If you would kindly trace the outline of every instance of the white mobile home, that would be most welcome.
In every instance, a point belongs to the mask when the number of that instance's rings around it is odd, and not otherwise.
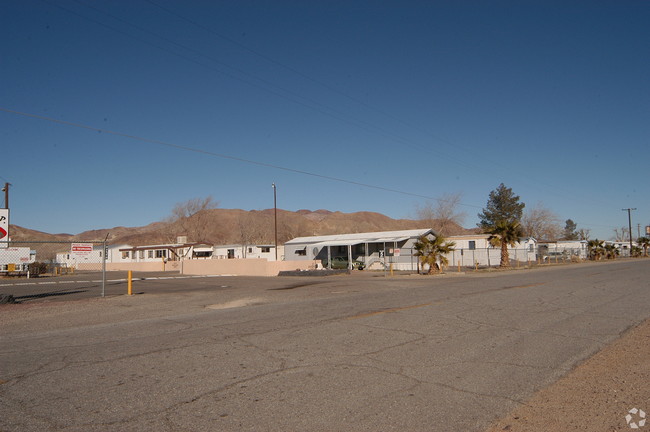
[[[450,266],[454,266],[459,265],[463,267],[472,266],[490,267],[499,265],[501,256],[501,248],[490,245],[489,240],[490,234],[475,234],[471,235],[451,236],[444,238],[448,241],[453,241],[455,244],[453,252],[447,256]],[[513,246],[508,246],[510,260],[517,262],[534,262],[537,258],[537,243],[535,239],[531,238],[522,238]]]
[[[335,259],[344,259],[348,264],[348,268],[352,268],[354,262],[362,263],[367,269],[383,269],[391,266],[397,270],[417,270],[417,257],[413,255],[413,245],[421,236],[430,236],[435,237],[435,233],[430,229],[419,229],[417,230],[407,230],[316,236],[295,238],[285,243],[285,260],[319,260],[324,263],[330,263]]]
[[[220,245],[214,246],[213,258],[218,259],[266,259],[269,261],[276,261],[275,245],[262,244],[256,245],[249,245],[235,244],[233,245]],[[278,246],[278,250],[277,257],[278,261],[283,260],[284,250],[283,246]]]
[[[565,241],[545,242],[539,244],[539,254],[541,259],[545,262],[552,262],[561,260],[584,259],[588,259],[588,242],[585,240],[563,240]]]

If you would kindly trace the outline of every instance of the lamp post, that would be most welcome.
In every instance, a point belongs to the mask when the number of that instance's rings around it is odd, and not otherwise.
[[[275,183],[272,183],[272,185],[274,196],[274,224],[275,246],[275,260],[277,263],[278,257],[278,245],[277,224],[277,188]]]
[[[628,213],[629,234],[630,250],[630,257],[632,253],[632,234],[631,215],[631,211],[634,210],[638,210],[635,208],[625,208],[627,209],[622,209],[622,211],[627,211]]]

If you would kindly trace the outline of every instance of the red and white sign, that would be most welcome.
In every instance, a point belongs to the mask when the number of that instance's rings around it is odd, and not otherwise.
[[[0,209],[0,241],[9,241],[9,209]]]
[[[71,247],[71,252],[73,255],[82,256],[86,256],[93,252],[93,244],[91,243],[73,243]]]

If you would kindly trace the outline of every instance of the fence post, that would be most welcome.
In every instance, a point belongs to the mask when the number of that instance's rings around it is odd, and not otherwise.
[[[102,243],[102,250],[101,254],[102,260],[102,297],[105,297],[105,289],[106,273],[106,269],[107,249],[106,238]]]

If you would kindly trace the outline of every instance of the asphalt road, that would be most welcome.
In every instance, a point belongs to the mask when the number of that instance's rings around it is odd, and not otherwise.
[[[141,295],[1,306],[0,397],[4,409],[0,421],[1,431],[431,431],[480,431],[598,350],[650,315],[650,260],[629,260],[610,263],[592,263],[535,270],[446,277],[413,276],[386,278],[367,273],[323,278],[208,278],[140,281],[135,288]]]

